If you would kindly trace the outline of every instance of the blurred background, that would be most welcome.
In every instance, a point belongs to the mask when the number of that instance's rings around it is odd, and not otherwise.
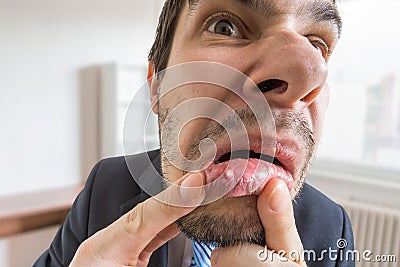
[[[146,80],[147,54],[152,42],[163,0],[134,1],[130,0],[87,0],[83,1],[19,0],[0,0],[0,169],[0,266],[29,266],[49,244],[91,168],[101,158],[123,154],[123,123],[130,100]],[[358,250],[370,249],[376,254],[397,255],[397,263],[361,263],[357,266],[398,266],[400,246],[400,86],[399,17],[400,1],[343,0],[338,3],[344,22],[342,38],[330,62],[329,84],[332,92],[331,101],[326,120],[323,139],[308,178],[309,182],[344,206],[351,215]],[[157,148],[157,133],[156,118],[151,115],[146,133],[147,149]],[[138,123],[146,119],[149,105],[146,94],[142,94],[143,104],[138,110]],[[129,152],[145,150],[143,141],[131,136]]]

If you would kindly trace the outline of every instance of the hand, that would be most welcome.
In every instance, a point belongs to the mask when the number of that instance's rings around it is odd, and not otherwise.
[[[70,266],[147,266],[150,256],[155,250],[174,237],[179,233],[179,229],[174,222],[179,218],[189,213],[202,203],[204,196],[204,191],[201,187],[204,183],[204,174],[200,173],[189,173],[174,183],[181,186],[171,186],[156,196],[158,198],[151,198],[139,204],[133,209],[109,226],[93,235],[81,244],[76,253],[72,261]],[[160,200],[168,200],[167,203],[177,203],[180,207],[167,204]]]
[[[231,247],[217,248],[212,252],[211,261],[213,267],[220,267],[227,266],[231,267],[238,266],[298,266],[307,266],[302,260],[303,251],[303,247],[295,225],[293,210],[290,193],[285,183],[278,179],[272,179],[267,185],[259,197],[257,204],[258,212],[262,222],[266,235],[267,250],[260,246],[253,244],[244,244]],[[285,253],[284,257],[280,257],[283,253]],[[260,254],[260,250],[265,251]]]

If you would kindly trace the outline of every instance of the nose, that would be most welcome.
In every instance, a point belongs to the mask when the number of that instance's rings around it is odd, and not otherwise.
[[[307,38],[293,31],[282,31],[259,42],[260,48],[256,49],[253,48],[248,61],[249,73],[245,73],[258,85],[259,90],[261,90],[271,106],[282,108],[304,108],[310,105],[316,98],[323,88],[326,81],[328,71],[326,61],[321,52],[312,45]]]

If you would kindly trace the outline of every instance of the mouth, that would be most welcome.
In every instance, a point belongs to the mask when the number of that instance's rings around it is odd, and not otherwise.
[[[223,155],[214,162],[216,164],[222,163],[231,160],[239,158],[244,159],[248,159],[253,158],[261,160],[278,165],[282,166],[282,163],[276,158],[269,155],[266,155],[261,153],[257,153],[252,150],[236,150],[238,151],[229,152]]]
[[[229,151],[217,157],[214,161],[205,171],[207,184],[214,183],[214,186],[223,188],[226,192],[226,197],[235,197],[249,195],[259,195],[262,191],[267,183],[273,178],[277,178],[283,180],[291,191],[294,186],[293,170],[294,160],[294,156],[279,142],[274,149],[269,149],[270,153],[275,155],[264,154],[254,148],[249,150],[237,150]]]

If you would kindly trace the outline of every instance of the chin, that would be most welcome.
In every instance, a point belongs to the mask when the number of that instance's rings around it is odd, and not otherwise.
[[[189,238],[193,240],[205,243],[215,244],[221,247],[235,245],[241,243],[254,243],[265,247],[265,233],[257,211],[257,196],[251,194],[250,196],[232,197],[224,197],[214,202],[197,208],[189,214],[177,220],[177,223],[183,233]]]

